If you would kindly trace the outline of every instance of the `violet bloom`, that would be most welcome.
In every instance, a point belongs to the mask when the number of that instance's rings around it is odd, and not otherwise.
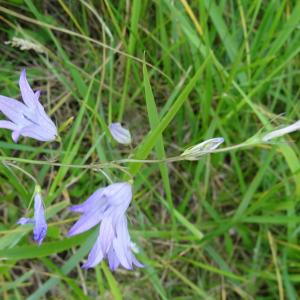
[[[82,268],[90,268],[94,267],[104,259],[108,259],[111,270],[116,270],[120,264],[127,269],[132,269],[134,265],[138,267],[144,266],[137,260],[132,252],[131,242],[127,224],[126,211],[132,199],[132,185],[126,182],[112,184],[104,188],[99,189],[90,196],[85,202],[80,205],[71,206],[71,210],[82,214],[78,221],[73,225],[68,234],[68,236],[76,235],[86,231],[99,224],[99,232],[98,237],[88,257],[87,261]]]
[[[23,218],[25,217],[20,218],[17,224],[21,225],[30,224],[34,224],[34,231],[33,229],[34,236],[34,240],[38,242],[38,245],[41,245],[44,238],[45,238],[47,231],[47,224],[45,218],[43,203],[42,197],[41,197],[40,193],[37,192],[34,197],[34,218]]]
[[[129,143],[130,145],[132,141],[130,131],[122,126],[121,123],[111,123],[109,127],[110,132],[113,137],[118,143],[128,145]]]
[[[20,76],[19,83],[23,101],[24,103],[8,97],[0,95],[0,111],[10,120],[0,120],[0,128],[12,130],[12,138],[14,142],[17,142],[20,136],[30,137],[40,141],[51,141],[55,139],[57,135],[57,130],[55,125],[45,112],[43,107],[39,101],[40,91],[33,92],[26,78],[26,71],[23,69]]]

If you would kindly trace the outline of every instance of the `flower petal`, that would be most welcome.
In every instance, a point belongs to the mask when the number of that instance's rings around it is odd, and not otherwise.
[[[96,190],[86,201],[81,204],[78,205],[74,205],[69,208],[72,211],[80,213],[85,213],[89,210],[91,210],[95,208],[95,206],[102,205],[104,206],[106,204],[103,197],[102,196],[104,188],[99,188],[101,189]]]
[[[18,135],[21,135],[25,137],[30,137],[40,141],[52,141],[56,137],[51,134],[49,135],[45,127],[42,127],[38,125],[34,124],[26,126],[25,126],[18,131]]]
[[[130,203],[132,198],[132,187],[130,183],[126,182],[122,182],[120,183],[116,183],[112,184],[105,188],[104,193],[108,200],[111,205],[115,206],[121,205],[127,208],[124,209],[126,210]]]
[[[112,271],[115,271],[118,267],[120,263],[120,262],[112,246],[109,250],[107,257],[108,258],[109,266]]]
[[[83,214],[78,220],[71,228],[68,233],[67,236],[73,236],[84,232],[90,229],[95,226],[95,225],[100,223],[103,217],[103,213],[101,212],[101,208],[96,208],[91,210],[90,210]]]
[[[110,132],[114,139],[118,142],[126,145],[131,144],[132,140],[131,139],[131,135],[129,130],[123,127],[122,126],[120,123],[111,123],[109,127]]]
[[[40,90],[35,93],[36,102],[37,104],[37,108],[35,112],[37,122],[39,125],[40,126],[44,128],[44,135],[46,135],[47,133],[48,139],[55,139],[57,135],[57,129],[54,123],[46,113],[43,106],[42,106],[38,100],[40,94]]]
[[[36,139],[42,141],[51,141],[55,139],[57,135],[57,130],[55,125],[46,113],[43,107],[39,102],[40,90],[34,93],[29,84],[26,77],[26,72],[23,68],[20,78],[19,83],[22,96],[24,103],[30,108],[30,112],[27,114],[28,118],[32,120],[32,124],[33,123],[37,125],[35,133],[28,133],[27,137],[28,136]],[[39,134],[37,135],[38,130]]]
[[[100,243],[102,251],[104,254],[105,255],[107,254],[112,244],[113,240],[115,236],[114,229],[112,226],[112,221],[111,217],[107,217],[103,219],[101,223],[99,236],[100,240]]]
[[[117,235],[116,239],[114,239],[113,243],[113,247],[115,251],[117,257],[123,267],[127,269],[132,269],[133,265],[133,264],[138,267],[143,267],[143,264],[142,264],[137,260],[132,252],[130,237],[128,230],[127,220],[125,215],[123,215],[119,220],[117,224],[117,228],[116,229]]]
[[[23,217],[19,219],[17,223],[18,225],[33,224],[35,223],[33,219],[29,218],[27,218]]]
[[[26,77],[26,71],[24,68],[21,73],[19,81],[19,85],[21,92],[22,98],[25,104],[32,109],[35,109],[36,105],[35,97],[34,93],[29,84]]]
[[[40,104],[39,101],[39,99],[41,91],[40,90],[36,90],[38,91],[34,92],[34,96],[35,102]],[[43,107],[41,104],[40,106],[43,108]]]
[[[0,128],[8,129],[13,130],[15,130],[17,127],[15,123],[14,125],[14,123],[10,121],[0,120]]]
[[[12,134],[12,138],[15,143],[17,143],[20,136],[20,129],[17,129],[13,131]]]
[[[137,267],[141,268],[145,267],[144,264],[140,263],[136,258],[134,254],[132,252],[131,256],[132,254],[132,263]]]
[[[131,249],[130,244],[130,238],[127,226],[127,223],[126,216],[123,216],[119,219],[116,230],[117,231],[117,235],[116,239],[114,239],[113,243],[113,247],[118,258],[122,266],[127,269],[132,269]]]
[[[100,239],[100,235],[98,235],[97,239],[92,249],[89,254],[88,259],[86,263],[82,265],[82,268],[86,269],[94,267],[102,261],[104,257],[101,247]]]
[[[11,98],[0,95],[0,111],[10,120],[16,124],[21,125],[26,125],[30,124],[24,117],[24,113],[28,113],[28,108],[22,103],[21,102]]]

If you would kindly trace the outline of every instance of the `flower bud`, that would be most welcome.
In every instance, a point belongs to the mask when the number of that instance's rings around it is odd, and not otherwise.
[[[289,133],[296,131],[300,129],[300,120],[290,125],[277,130],[272,131],[269,133],[263,136],[262,140],[265,142],[267,142],[274,138],[280,137]]]
[[[180,156],[187,160],[198,160],[201,156],[209,153],[219,147],[219,145],[223,143],[224,142],[224,138],[220,137],[216,138],[213,138],[205,141],[201,143],[191,147],[185,150]]]

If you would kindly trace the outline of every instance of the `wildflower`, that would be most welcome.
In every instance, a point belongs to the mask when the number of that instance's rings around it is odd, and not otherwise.
[[[34,224],[34,232],[33,230],[34,236],[34,240],[38,242],[38,245],[41,245],[44,238],[45,238],[47,231],[47,224],[45,218],[43,203],[42,197],[41,196],[39,192],[36,192],[34,198],[34,218],[23,218],[25,217],[20,218],[17,224],[21,225],[30,224]]]
[[[220,137],[216,138],[213,138],[205,141],[201,143],[191,147],[185,150],[180,156],[187,160],[198,160],[202,155],[207,154],[211,152],[217,148],[224,142],[224,138]]]
[[[19,85],[24,103],[8,97],[0,95],[0,111],[10,120],[0,120],[0,128],[12,130],[12,138],[14,142],[17,142],[20,136],[30,137],[40,141],[51,141],[55,139],[57,135],[57,130],[55,125],[45,112],[43,107],[39,101],[40,91],[33,92],[26,78],[26,72],[24,68],[21,73],[19,81]]]
[[[94,267],[104,259],[108,259],[110,269],[115,270],[120,265],[127,269],[132,269],[134,265],[138,267],[144,266],[137,260],[132,252],[132,246],[127,224],[126,211],[132,199],[132,189],[131,184],[124,182],[109,185],[109,186],[99,189],[90,196],[85,202],[80,205],[71,206],[71,210],[82,214],[78,221],[72,227],[69,231],[68,236],[73,236],[84,232],[99,224],[99,231],[97,239],[92,249],[89,254],[87,262],[82,267],[87,269]]]
[[[110,132],[113,137],[118,143],[128,145],[129,143],[130,145],[132,141],[130,131],[122,126],[120,123],[111,123],[109,127]]]
[[[263,136],[262,140],[265,142],[267,142],[274,138],[276,138],[287,134],[298,130],[300,129],[300,120],[298,120],[298,121],[290,125],[280,129],[272,131],[264,136]]]

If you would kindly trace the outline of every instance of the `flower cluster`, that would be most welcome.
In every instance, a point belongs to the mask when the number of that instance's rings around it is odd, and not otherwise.
[[[83,268],[93,268],[105,258],[109,261],[110,269],[115,270],[120,265],[127,269],[131,269],[135,266],[140,267],[144,267],[136,258],[133,253],[131,238],[129,234],[127,222],[126,211],[132,199],[132,187],[130,183],[126,182],[122,182],[109,185],[105,188],[101,188],[94,192],[83,204],[71,206],[70,210],[76,212],[81,213],[79,220],[73,225],[68,234],[68,236],[76,235],[88,230],[97,225],[99,233],[96,241]],[[8,129],[12,131],[12,138],[14,142],[18,142],[20,136],[33,138],[39,141],[49,142],[55,140],[57,136],[57,129],[54,123],[45,112],[44,108],[39,101],[40,91],[33,92],[26,78],[26,71],[22,70],[19,82],[23,102],[4,96],[0,95],[0,110],[7,118],[7,120],[0,120],[0,128]],[[47,226],[43,202],[40,189],[41,188],[37,187],[34,196],[34,216],[31,218],[23,217],[18,220],[17,224],[22,225],[31,224],[34,226],[33,233],[33,238],[40,246],[47,234]],[[131,144],[131,139],[130,132],[126,129],[122,127],[120,123],[112,123],[110,126],[111,133],[115,140],[123,144]]]
[[[143,264],[138,261],[134,254],[134,244],[131,240],[128,228],[126,212],[131,202],[133,196],[131,182],[118,182],[97,190],[84,202],[70,207],[70,211],[81,214],[79,218],[67,233],[69,237],[83,233],[95,227],[98,233],[97,239],[88,256],[87,260],[82,267],[86,269],[94,267],[104,259],[108,260],[111,271],[121,266],[126,269],[131,270],[134,266],[143,268]],[[25,69],[20,74],[19,84],[23,102],[4,96],[0,95],[0,110],[7,120],[0,120],[0,128],[11,130],[13,141],[17,143],[20,137],[29,137],[44,142],[54,141],[58,135],[56,126],[47,114],[39,101],[40,91],[33,91],[28,83]],[[33,238],[40,246],[47,235],[47,226],[43,202],[40,188],[36,187],[34,195],[34,214],[32,218],[22,217],[16,224],[23,225],[30,224],[34,226],[33,231]],[[187,149],[178,157],[172,160],[199,160],[203,156],[211,153],[223,151],[227,148],[217,149],[225,140],[221,137],[206,140]],[[119,123],[111,123],[108,128],[114,140],[121,144],[128,145],[132,144],[132,138],[129,130],[125,128]],[[300,129],[300,120],[293,124],[270,132],[258,138],[257,143],[266,143],[273,139]],[[230,148],[242,147],[245,143]]]

